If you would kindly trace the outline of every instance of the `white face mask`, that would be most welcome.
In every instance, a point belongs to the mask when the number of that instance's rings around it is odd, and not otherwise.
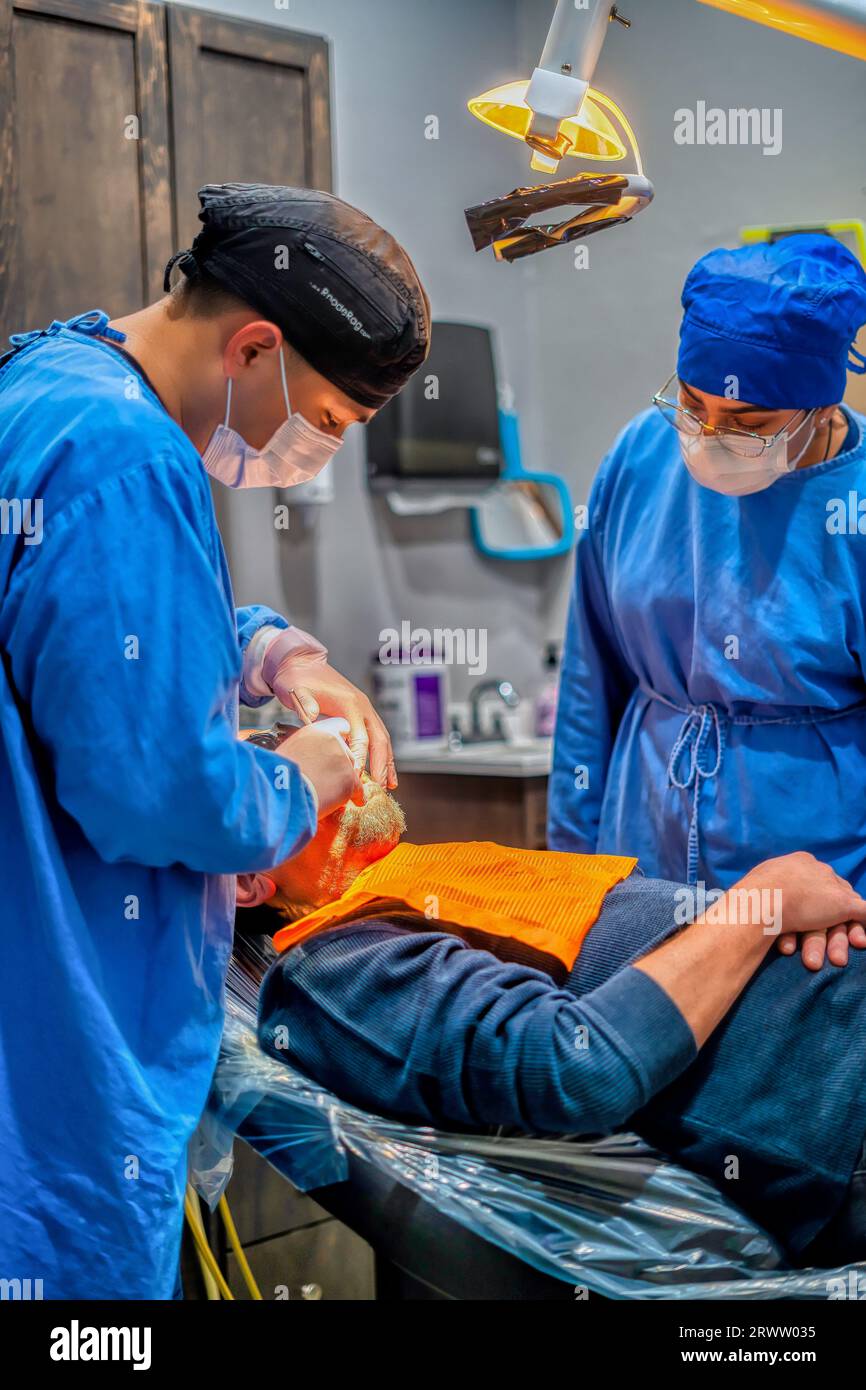
[[[301,414],[292,412],[287,389],[283,352],[281,347],[279,353],[282,384],[287,417],[261,451],[254,449],[228,424],[231,406],[232,378],[228,379],[226,414],[224,423],[217,426],[202,455],[202,461],[207,472],[229,488],[268,487],[291,487],[316,476],[342,445],[343,440],[328,435],[311,424]]]
[[[785,430],[758,457],[748,458],[734,455],[714,436],[705,434],[691,435],[679,434],[681,453],[687,469],[699,484],[717,492],[731,496],[743,496],[767,489],[781,476],[794,470],[809,447],[815,434],[814,422],[803,446],[792,460],[788,455],[789,442],[807,425],[816,412],[812,409],[790,436]]]

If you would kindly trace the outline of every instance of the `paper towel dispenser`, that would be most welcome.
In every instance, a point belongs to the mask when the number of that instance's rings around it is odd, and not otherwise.
[[[441,484],[477,487],[494,484],[502,474],[504,463],[500,434],[496,375],[490,329],[475,324],[435,321],[432,326],[430,355],[399,395],[386,404],[366,427],[368,480],[375,491],[389,491],[401,485]]]

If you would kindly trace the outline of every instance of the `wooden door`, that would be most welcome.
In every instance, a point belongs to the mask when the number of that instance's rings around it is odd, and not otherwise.
[[[331,189],[331,161],[328,45],[324,39],[263,24],[250,23],[173,5],[168,16],[177,247],[188,246],[199,227],[197,191],[204,183],[233,181],[271,183]]]
[[[323,39],[270,25],[250,23],[176,5],[167,11],[168,28],[176,247],[187,248],[200,228],[197,190],[207,182],[256,182],[330,189],[332,181],[328,43]],[[263,601],[283,608],[281,597],[296,547],[279,545],[288,533],[274,531],[274,504],[288,501],[292,495],[265,488],[233,492],[216,482],[211,489],[238,602]]]
[[[163,269],[171,250],[171,228],[164,8],[143,0],[0,0],[0,342],[4,347],[9,332],[38,327],[96,306],[116,316],[133,311],[161,293]]]

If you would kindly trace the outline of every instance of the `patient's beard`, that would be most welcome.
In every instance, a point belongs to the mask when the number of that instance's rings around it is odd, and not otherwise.
[[[347,891],[357,876],[368,864],[380,859],[396,847],[406,827],[402,809],[392,797],[372,784],[374,789],[362,807],[348,802],[340,816],[339,828],[326,858],[318,884],[317,898],[320,904],[333,901]]]
[[[336,901],[349,889],[357,876],[367,865],[384,857],[396,847],[406,827],[404,814],[398,802],[365,776],[364,783],[368,798],[362,807],[350,803],[334,814],[338,821],[338,828],[314,882],[305,885],[312,901],[302,901],[300,895],[279,890],[272,903],[288,920],[295,921],[318,908]]]
[[[374,788],[362,807],[348,802],[342,812],[339,831],[333,845],[336,851],[340,841],[346,853],[355,848],[366,848],[381,844],[384,853],[393,848],[405,831],[406,825],[402,809],[395,799],[372,784]]]
[[[315,909],[314,905],[309,903],[290,902],[278,892],[269,904],[288,922],[295,922],[306,916]]]

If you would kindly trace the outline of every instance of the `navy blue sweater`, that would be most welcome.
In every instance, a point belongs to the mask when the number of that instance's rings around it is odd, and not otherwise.
[[[259,1034],[262,1046],[361,1108],[412,1122],[462,1130],[504,1125],[537,1134],[597,1133],[629,1126],[710,1179],[797,1252],[829,1219],[846,1191],[866,1129],[866,954],[854,953],[848,969],[811,974],[795,959],[772,952],[699,1056],[690,1028],[665,991],[630,964],[672,932],[675,885],[635,877],[613,889],[564,987],[540,971],[500,960],[452,935],[381,920],[332,928],[283,953],[265,978],[260,997]],[[288,1028],[288,1052],[273,1050],[274,1029]]]

